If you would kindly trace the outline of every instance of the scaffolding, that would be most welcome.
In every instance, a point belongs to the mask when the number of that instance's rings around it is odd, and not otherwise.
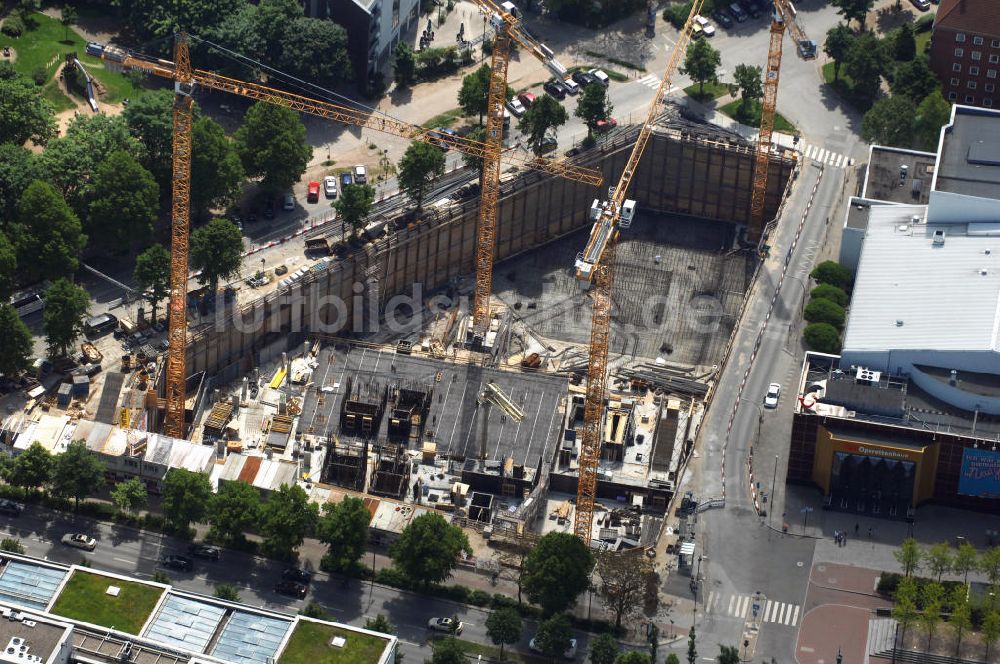
[[[396,443],[386,440],[382,440],[375,444],[372,449],[374,455],[372,480],[369,493],[398,500],[402,500],[409,482],[410,470],[410,465],[406,456],[406,443]]]
[[[323,482],[359,492],[364,492],[366,487],[367,463],[369,446],[367,439],[351,440],[343,442],[335,434],[327,443],[326,462],[323,473]]]

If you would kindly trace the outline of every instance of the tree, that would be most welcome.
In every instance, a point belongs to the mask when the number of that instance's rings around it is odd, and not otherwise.
[[[303,616],[319,620],[326,620],[330,618],[328,614],[321,604],[315,601],[309,601],[298,613]],[[366,621],[366,628],[368,630],[367,623],[371,621]]]
[[[50,356],[55,357],[66,356],[76,340],[82,333],[84,320],[89,304],[89,297],[87,292],[71,283],[64,278],[60,278],[49,287],[44,296],[45,306],[43,316],[43,327]]]
[[[846,268],[835,261],[828,260],[820,263],[810,272],[810,277],[820,284],[829,284],[847,290],[851,284],[852,278],[850,271]]]
[[[844,309],[832,301],[821,298],[817,299],[812,299],[806,306],[803,315],[804,319],[811,323],[826,323],[831,325],[838,329],[842,328],[845,321],[845,313]]]
[[[17,205],[24,191],[32,181],[44,178],[37,156],[23,146],[10,143],[0,143],[0,219],[15,219]]]
[[[965,584],[955,585],[949,597],[949,603],[951,607],[951,612],[949,616],[948,623],[949,628],[955,633],[956,641],[955,658],[960,656],[963,633],[972,627],[971,610],[968,599],[968,589]]]
[[[30,367],[30,358],[33,351],[33,341],[31,333],[16,311],[10,304],[0,304],[0,338],[3,342],[0,346],[0,374],[13,378]],[[5,298],[10,296],[5,294]]]
[[[318,520],[318,506],[310,501],[307,493],[297,485],[290,486],[283,484],[277,492],[273,492],[263,505],[261,512],[260,531],[264,537],[263,548],[272,555],[284,560],[290,560],[294,557],[295,549],[302,544],[306,535],[310,534],[315,530]]]
[[[329,546],[321,564],[324,569],[340,572],[347,572],[355,565],[364,552],[368,541],[368,530],[371,517],[361,498],[349,496],[339,503],[324,505],[324,510],[318,525],[318,538]]]
[[[896,589],[892,611],[892,617],[898,622],[902,629],[901,638],[901,643],[905,643],[906,633],[909,627],[913,625],[919,618],[919,613],[917,608],[918,594],[918,587],[915,578],[911,576],[901,579]]]
[[[374,618],[370,618],[365,620],[364,628],[386,634],[395,634],[395,628],[386,616],[379,612]]]
[[[172,114],[174,99],[173,90],[151,90],[131,102],[123,111],[122,116],[129,133],[145,147],[144,166],[151,171],[163,190],[169,190],[171,174],[172,135],[173,131]],[[194,164],[198,162],[201,150],[195,130],[198,124],[198,108],[194,107],[195,118],[192,130],[192,170],[194,174]],[[192,182],[199,182],[192,176]],[[192,196],[197,194],[192,190]]]
[[[359,185],[355,184],[343,187],[339,197],[332,205],[341,218],[345,231],[348,225],[356,232],[363,230],[365,219],[371,210],[374,200],[375,192],[374,188],[367,184]]]
[[[716,659],[717,664],[739,664],[741,660],[737,646],[729,646],[720,644],[720,652]]]
[[[721,54],[709,44],[706,39],[696,40],[688,47],[681,72],[689,76],[695,82],[699,84],[699,94],[703,94],[705,82],[717,82],[717,75],[718,69],[721,64]]]
[[[432,642],[432,658],[428,660],[429,664],[468,664],[468,659],[465,655],[462,645],[455,637],[449,636],[442,639],[439,639]]]
[[[220,279],[234,277],[238,275],[242,262],[243,239],[240,230],[229,220],[221,217],[213,219],[207,224],[193,232],[190,239],[190,252],[192,268],[202,271],[198,278],[200,284],[209,284],[211,292],[215,293]]]
[[[167,524],[177,531],[187,533],[192,522],[200,522],[205,516],[212,497],[211,484],[205,475],[177,468],[168,471],[161,490],[161,508]]]
[[[484,63],[481,67],[463,78],[461,87],[458,93],[458,102],[465,115],[479,115],[479,124],[483,125],[483,114],[487,111],[491,72],[491,67]]]
[[[916,55],[916,43],[912,25],[909,23],[904,23],[895,32],[892,43],[893,49],[893,58],[897,61],[903,62],[913,60]]]
[[[64,41],[68,41],[68,36],[69,28],[78,21],[78,14],[75,8],[70,5],[64,5],[61,9],[60,22],[64,28]]]
[[[117,483],[111,493],[112,500],[123,512],[130,514],[142,509],[146,506],[148,499],[148,493],[145,485],[139,478],[131,478],[129,480]]]
[[[0,302],[6,304],[14,291],[16,285],[17,263],[17,252],[15,247],[4,233],[0,232]],[[11,374],[0,368],[0,372]],[[2,360],[0,360],[0,366],[2,366]],[[0,350],[0,355],[2,355],[2,350]]]
[[[53,464],[52,481],[53,493],[59,497],[74,498],[74,510],[78,509],[80,499],[88,496],[97,491],[104,482],[105,464],[91,452],[83,440],[78,440],[70,443],[64,452],[56,457]]]
[[[753,66],[741,64],[734,69],[734,79],[740,91],[741,99],[738,115],[744,118],[748,117],[754,102],[763,97],[762,70],[760,66]]]
[[[846,25],[838,24],[828,32],[824,45],[824,52],[834,61],[834,81],[839,80],[839,73],[841,65],[845,62],[849,54],[855,38],[853,31]]]
[[[258,524],[260,520],[261,507],[260,494],[256,488],[244,481],[228,481],[220,484],[218,491],[211,499],[209,514],[209,521],[211,525],[210,536],[213,540],[221,541],[229,545],[241,543],[245,540],[245,531]]]
[[[916,116],[914,123],[916,136],[922,148],[926,150],[934,150],[938,144],[941,128],[950,121],[951,109],[951,104],[944,99],[937,89],[926,96],[917,107]]]
[[[645,591],[648,577],[653,571],[652,560],[634,552],[623,553],[607,552],[597,557],[596,571],[601,580],[600,591],[607,607],[615,617],[615,631],[620,630],[623,619],[628,618],[640,609]]]
[[[152,320],[156,320],[158,302],[170,293],[170,283],[171,259],[169,251],[159,244],[153,244],[137,256],[134,272],[134,277],[139,287],[143,292],[152,309]]]
[[[443,174],[445,166],[445,159],[443,151],[431,144],[420,142],[413,142],[407,149],[399,163],[399,172],[397,179],[400,186],[415,203],[417,210],[421,210],[424,197],[427,189],[432,181]]]
[[[951,570],[953,557],[951,552],[949,543],[946,540],[933,545],[923,554],[923,558],[930,572],[936,575],[936,579],[940,582],[943,574]]]
[[[545,614],[549,615],[563,611],[572,605],[576,599],[589,585],[589,578],[595,559],[586,544],[572,534],[552,532],[543,536],[526,557],[522,581],[529,600],[541,606]]]
[[[476,169],[481,176],[484,162],[482,157],[472,153],[462,153],[462,159],[466,166]],[[486,129],[482,126],[477,126],[470,131],[466,136],[467,139],[481,142],[485,142],[486,134]]]
[[[884,64],[881,45],[878,39],[872,33],[864,32],[856,37],[853,41],[845,63],[846,72],[853,81],[853,93],[863,100],[870,101],[875,100],[879,93]]]
[[[493,643],[500,647],[499,659],[503,661],[504,646],[516,643],[520,640],[523,626],[521,617],[515,607],[501,607],[490,613],[485,622],[487,633]]]
[[[39,92],[34,82],[22,75],[9,78],[0,78],[0,143],[9,143],[19,146],[29,140],[38,145],[43,145],[56,136],[56,126],[53,107]]]
[[[221,583],[216,586],[214,593],[214,597],[227,601],[234,602],[239,602],[240,600],[239,590],[235,585],[228,583]]]
[[[978,554],[974,546],[966,540],[959,545],[952,561],[952,569],[957,573],[963,575],[963,582],[967,584],[969,572],[979,568]]]
[[[826,284],[821,284],[810,291],[810,299],[826,299],[834,302],[842,307],[846,307],[849,302],[849,297],[845,291],[839,287]]]
[[[415,79],[415,74],[416,60],[412,48],[402,41],[397,44],[394,56],[394,76],[396,83],[401,87],[405,87],[413,83]]]
[[[997,586],[1000,582],[1000,546],[994,546],[983,553],[980,557],[980,569],[987,577],[991,586]]]
[[[235,201],[244,178],[243,166],[235,146],[219,124],[210,118],[204,117],[195,120],[192,127],[191,203],[198,216],[204,216],[211,207],[222,207]]]
[[[521,131],[528,134],[531,146],[537,153],[540,148],[542,140],[546,137],[549,131],[563,125],[567,121],[568,116],[563,106],[552,97],[545,95],[538,99],[525,113],[520,120],[518,125]]]
[[[918,544],[914,538],[910,537],[903,541],[898,549],[893,552],[894,557],[901,566],[903,570],[904,576],[909,576],[919,571],[923,554]]]
[[[926,650],[929,652],[934,634],[941,619],[941,612],[944,589],[942,585],[936,582],[932,582],[924,585],[922,589],[922,612],[920,615],[920,623],[924,630],[927,637],[927,641]]]
[[[118,250],[126,251],[131,243],[150,236],[158,212],[159,186],[151,173],[146,169],[129,153],[122,151],[112,152],[99,166],[95,172],[89,209],[87,231],[91,238],[98,238]]]
[[[26,551],[21,541],[14,538],[7,537],[0,540],[0,551],[4,551],[24,555]]]
[[[50,480],[52,476],[54,464],[52,454],[38,442],[33,442],[26,450],[5,465],[3,474],[5,481],[14,486],[22,487],[26,499],[32,489],[44,487]]]
[[[620,649],[618,643],[612,634],[604,633],[593,639],[590,643],[589,659],[591,664],[614,664],[614,660]]]
[[[248,176],[261,178],[260,186],[264,191],[275,193],[289,189],[304,173],[313,150],[306,141],[305,129],[296,112],[289,108],[259,101],[247,111],[243,125],[235,133],[236,148]]]
[[[862,136],[866,142],[895,147],[909,148],[913,142],[914,128],[914,122],[912,112],[913,105],[912,100],[905,96],[894,96],[878,99],[865,114],[862,121]]]
[[[125,15],[128,26],[134,34],[143,41],[157,39],[161,41],[181,31],[202,32],[219,24],[226,16],[236,13],[242,4],[237,0],[177,0],[166,4],[158,0],[113,0],[111,4],[120,8]]]
[[[277,60],[280,68],[305,80],[330,86],[340,85],[350,80],[352,76],[351,64],[348,54],[348,35],[344,27],[330,20],[311,18],[303,15],[293,20],[285,31],[280,43],[282,56]]]
[[[431,512],[412,519],[404,529],[400,538],[390,547],[390,554],[394,561],[394,565],[404,573],[412,581],[424,586],[442,581],[447,578],[455,565],[459,554],[463,551],[471,555],[472,551],[465,533],[459,528],[448,524],[440,514]]]
[[[929,67],[927,58],[920,57],[898,64],[895,68],[890,86],[893,95],[907,96],[913,103],[918,103],[928,95],[936,91],[940,83],[936,75]]]
[[[838,8],[838,13],[842,16],[848,24],[853,20],[858,21],[860,29],[864,27],[867,15],[874,3],[874,0],[831,0],[830,4]]]
[[[650,656],[644,653],[637,651],[627,651],[619,654],[615,660],[615,664],[650,664]]]
[[[72,275],[78,267],[78,259],[87,241],[78,218],[60,194],[50,184],[36,180],[25,189],[18,204],[17,221],[10,231],[17,249],[18,264],[28,282],[44,277],[60,277]]]
[[[535,638],[535,643],[542,654],[552,659],[560,658],[571,645],[572,634],[568,615],[559,612],[540,622]]]
[[[696,638],[695,626],[693,624],[690,629],[688,643],[687,656],[688,664],[696,664],[697,659]]]
[[[586,123],[589,138],[596,129],[599,121],[610,118],[613,111],[613,106],[607,96],[607,89],[602,85],[587,85],[582,91],[574,114]]]
[[[1000,614],[996,610],[990,609],[983,617],[981,622],[980,633],[985,649],[985,654],[984,661],[990,661],[990,649],[1000,637]]]

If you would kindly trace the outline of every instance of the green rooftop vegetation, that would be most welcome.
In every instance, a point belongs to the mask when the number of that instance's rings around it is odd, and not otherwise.
[[[79,570],[75,570],[51,609],[53,614],[115,629],[137,635],[145,623],[163,592],[163,588]],[[106,593],[110,585],[121,589],[116,597]]]
[[[387,639],[349,630],[333,625],[300,620],[280,657],[278,664],[315,664],[320,661],[326,664],[377,664],[387,644]],[[342,636],[346,641],[342,648],[331,645],[331,639]]]

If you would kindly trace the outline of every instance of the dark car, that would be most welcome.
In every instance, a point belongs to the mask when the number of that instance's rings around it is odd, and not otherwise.
[[[341,188],[353,185],[354,183],[353,173],[350,171],[346,171],[340,174]]]
[[[588,72],[582,70],[572,73],[572,80],[582,87],[585,87],[590,84],[597,82],[595,77]]]
[[[193,561],[186,556],[174,554],[170,554],[163,557],[161,561],[161,565],[166,568],[182,571],[189,571],[193,570]]]
[[[218,561],[221,555],[221,550],[217,547],[204,544],[193,544],[189,546],[188,551],[194,557],[206,559],[214,561]]]
[[[286,568],[282,573],[282,580],[291,581],[302,584],[307,585],[311,582],[313,574],[309,571],[296,568]]]
[[[566,95],[566,90],[559,82],[554,79],[550,79],[543,86],[544,91],[553,97],[559,100],[565,99]]]
[[[270,220],[275,218],[275,204],[273,198],[268,198],[264,204],[264,209],[263,214],[264,218]]]
[[[817,42],[810,40],[800,40],[797,46],[800,56],[804,59],[811,59],[816,57],[817,53]]]
[[[557,141],[555,138],[547,136],[543,138],[540,142],[538,150],[538,154],[546,153],[556,149],[558,145]]]
[[[275,590],[277,593],[302,599],[306,596],[308,589],[307,585],[290,580],[281,580],[275,586]]]
[[[0,514],[16,517],[20,515],[24,508],[20,503],[7,499],[0,499]]]
[[[716,9],[711,15],[714,20],[722,27],[726,29],[732,28],[734,24],[733,21],[726,12],[720,9]]]

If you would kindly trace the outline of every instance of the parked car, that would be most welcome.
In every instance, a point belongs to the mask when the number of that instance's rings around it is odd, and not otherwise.
[[[265,202],[264,207],[263,215],[266,219],[271,220],[275,218],[275,203],[274,199],[269,197]]]
[[[361,165],[356,165],[353,170],[354,176],[354,182],[357,184],[365,184],[367,181],[367,171],[365,166]]]
[[[741,23],[747,20],[748,17],[747,14],[739,3],[733,2],[727,8],[737,22]]]
[[[818,47],[816,42],[811,40],[800,40],[797,45],[798,51],[801,57],[805,59],[811,59],[816,57]]]
[[[296,205],[294,195],[290,193],[286,193],[283,197],[282,204],[282,209],[285,211],[293,211]]]
[[[536,100],[536,95],[532,93],[528,92],[523,92],[516,97],[523,105],[526,109],[530,109]]]
[[[781,386],[777,383],[771,383],[768,387],[764,400],[764,406],[767,408],[776,408],[780,397]]]
[[[930,9],[930,4],[929,0],[910,0],[911,4],[919,10],[922,11],[926,11]]]
[[[606,87],[608,87],[610,83],[610,78],[603,70],[594,68],[596,69],[590,69],[588,73],[594,77],[595,81]]]
[[[307,585],[311,583],[313,575],[312,572],[298,568],[286,568],[282,573],[282,578],[285,580]]]
[[[444,127],[438,127],[428,132],[428,136],[431,144],[446,152],[450,149],[450,145],[448,141],[444,140],[445,137],[450,137],[458,135],[456,131],[452,129]]]
[[[542,139],[539,146],[539,153],[541,154],[553,151],[558,147],[558,143],[556,139],[552,137],[547,136]]]
[[[453,618],[449,617],[435,617],[428,620],[428,629],[457,635],[461,633],[464,627],[464,623]]]
[[[300,599],[305,598],[309,588],[303,584],[288,580],[281,580],[275,586],[275,592]]]
[[[574,659],[577,653],[577,641],[575,638],[571,638],[569,647],[563,654],[563,659]],[[539,653],[543,652],[536,642],[536,637],[529,640],[529,648],[533,651]]]
[[[0,514],[15,517],[20,515],[24,508],[23,505],[12,500],[6,499],[0,499]]]
[[[694,16],[694,20],[697,24],[701,26],[703,30],[706,37],[713,37],[715,33],[715,28],[705,17],[698,15]]]
[[[514,116],[519,118],[523,116],[527,109],[517,97],[513,97],[506,105],[509,110]]]
[[[691,33],[692,39],[699,39],[703,37],[705,33],[703,28],[698,22],[693,22],[691,29]]]
[[[61,537],[61,543],[68,546],[89,551],[95,551],[97,544],[97,540],[84,534],[74,533],[67,533]]]
[[[337,178],[333,176],[325,176],[323,182],[325,198],[337,198]]]
[[[118,327],[119,322],[114,314],[106,313],[87,319],[84,324],[84,331],[86,336],[92,338],[104,335]]]
[[[559,81],[561,85],[565,88],[566,92],[571,95],[577,95],[580,91],[581,87],[574,81],[570,78],[566,78]]]
[[[726,29],[730,29],[734,26],[733,21],[725,11],[721,9],[716,9],[711,16],[719,25]]]
[[[195,557],[215,561],[219,561],[221,554],[221,550],[217,547],[204,544],[191,544],[188,549],[188,553]]]
[[[566,95],[566,90],[557,79],[551,79],[543,85],[544,91],[553,97],[559,100],[565,99]]]
[[[192,571],[194,565],[192,560],[185,556],[177,554],[170,554],[163,557],[160,564],[166,568],[181,571]]]
[[[312,181],[307,184],[307,202],[311,203],[315,203],[319,202],[320,186],[319,182]]]
[[[596,123],[596,130],[599,132],[609,131],[611,129],[617,127],[617,120],[614,118],[608,118],[600,120]]]
[[[573,81],[582,87],[586,87],[588,85],[597,82],[596,78],[586,71],[580,70],[573,73],[571,77]]]

